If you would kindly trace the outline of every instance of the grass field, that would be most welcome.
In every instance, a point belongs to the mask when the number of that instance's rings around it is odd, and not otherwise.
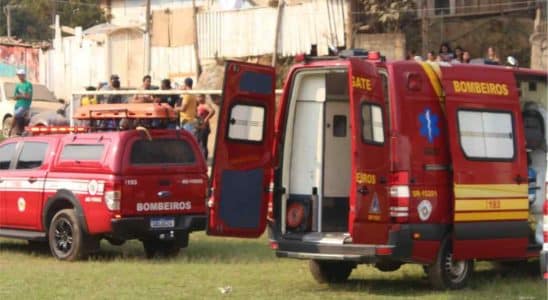
[[[203,233],[191,234],[190,246],[174,260],[146,260],[139,242],[130,242],[119,248],[102,243],[102,252],[86,261],[70,263],[56,261],[47,250],[32,249],[23,241],[0,239],[0,299],[220,299],[224,298],[237,299],[430,299],[516,299],[523,300],[547,298],[547,287],[538,274],[538,262],[514,269],[498,269],[487,263],[479,263],[469,288],[459,291],[432,291],[420,266],[408,265],[395,272],[383,273],[369,266],[361,266],[355,269],[347,283],[329,286],[317,284],[309,274],[307,261],[278,259],[268,247],[266,239],[248,240],[206,237]],[[231,292],[223,294],[218,288],[231,286]]]

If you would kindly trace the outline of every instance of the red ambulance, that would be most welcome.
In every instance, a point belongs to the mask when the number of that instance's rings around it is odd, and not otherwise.
[[[467,284],[476,260],[511,261],[539,257],[547,234],[546,221],[546,110],[548,105],[547,72],[497,66],[454,64],[431,64],[413,61],[386,62],[377,52],[361,53],[349,52],[340,56],[318,58],[304,57],[289,71],[279,103],[275,100],[275,70],[270,67],[231,61],[227,63],[212,176],[212,194],[208,202],[208,234],[217,236],[258,237],[268,228],[272,247],[278,256],[310,260],[310,272],[319,283],[345,281],[357,264],[371,264],[383,271],[392,271],[407,263],[423,264],[433,286],[437,288],[461,288]],[[548,247],[544,244],[543,267]]]

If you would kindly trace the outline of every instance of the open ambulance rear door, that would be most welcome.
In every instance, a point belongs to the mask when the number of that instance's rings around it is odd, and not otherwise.
[[[264,232],[266,225],[266,218],[270,183],[272,174],[272,147],[274,139],[275,91],[275,71],[273,67],[232,61],[228,61],[225,66],[225,74],[222,101],[217,130],[215,152],[213,160],[211,197],[208,201],[208,226],[207,231],[208,235],[247,237],[258,237]]]
[[[527,167],[526,152],[518,92],[513,72],[502,68],[480,66],[448,66],[441,68],[442,85],[445,92],[447,119],[453,170],[454,208],[454,223],[453,248],[455,259],[508,258],[525,257],[528,244],[529,226]]]
[[[383,95],[382,81],[377,69],[373,62],[357,58],[349,58],[349,78],[351,129],[351,149],[352,181],[350,187],[349,231],[355,244],[386,244],[388,240],[388,224],[390,219],[387,187],[389,171],[389,143],[386,137],[388,120],[385,99]],[[401,212],[407,214],[407,210]]]

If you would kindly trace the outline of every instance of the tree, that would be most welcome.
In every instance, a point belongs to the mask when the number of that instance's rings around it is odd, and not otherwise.
[[[12,9],[12,22],[11,20],[12,35],[28,41],[47,40],[52,38],[52,31],[50,27],[53,23],[53,16],[58,13],[62,24],[71,27],[80,26],[87,28],[106,21],[106,17],[104,11],[100,8],[98,0],[0,0],[2,7],[8,4],[17,6]],[[5,36],[6,30],[6,16],[2,13],[0,20],[0,34]]]
[[[407,20],[416,16],[416,1],[412,0],[360,0],[364,13],[365,18],[361,20],[363,24],[360,29],[376,33],[395,32],[400,32]]]

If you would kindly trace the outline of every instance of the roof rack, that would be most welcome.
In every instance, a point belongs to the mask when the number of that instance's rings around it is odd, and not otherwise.
[[[177,115],[174,109],[169,104],[163,103],[128,103],[126,104],[99,104],[82,106],[78,108],[74,114],[74,119],[81,120],[121,119],[162,119],[175,120],[177,119]]]

